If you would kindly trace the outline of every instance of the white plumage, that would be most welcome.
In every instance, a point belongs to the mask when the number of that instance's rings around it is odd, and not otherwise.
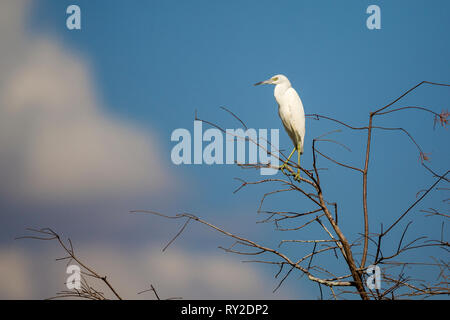
[[[255,85],[266,84],[275,84],[274,95],[279,107],[278,111],[284,127],[289,136],[294,144],[294,148],[287,160],[280,168],[283,171],[296,149],[298,153],[298,165],[299,167],[295,178],[299,180],[300,174],[300,155],[303,154],[305,133],[305,116],[302,101],[294,88],[292,88],[290,81],[286,76],[279,74],[281,75],[276,75],[267,80],[256,83]]]

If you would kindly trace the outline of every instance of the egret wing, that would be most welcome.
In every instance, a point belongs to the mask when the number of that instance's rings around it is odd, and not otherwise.
[[[290,125],[291,129],[295,135],[297,142],[300,142],[302,148],[301,152],[303,152],[303,146],[305,134],[305,117],[303,105],[301,100],[295,89],[290,88],[285,92],[286,102],[288,103],[290,111]]]

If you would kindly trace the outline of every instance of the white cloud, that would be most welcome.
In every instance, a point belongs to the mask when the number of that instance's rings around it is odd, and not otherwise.
[[[277,293],[273,295],[272,291],[278,280],[269,275],[263,273],[253,266],[240,262],[230,255],[213,252],[193,252],[177,248],[170,248],[163,254],[159,248],[152,246],[146,246],[133,250],[116,247],[91,244],[87,246],[75,246],[75,249],[82,261],[102,275],[106,275],[112,285],[124,299],[155,299],[154,293],[150,292],[138,295],[138,292],[146,290],[153,284],[161,298],[181,297],[185,299],[277,299],[296,298],[290,289],[289,280],[281,287]],[[0,298],[7,298],[42,299],[55,295],[57,290],[66,290],[64,283],[67,277],[65,262],[51,262],[52,256],[39,250],[23,255],[19,255],[0,249],[0,287],[4,288],[0,293]],[[100,282],[90,281],[91,286],[106,293],[108,298],[114,298],[110,291]],[[54,258],[62,255],[60,249]],[[44,258],[51,259],[43,262]],[[14,271],[7,271],[12,267]]]
[[[25,17],[29,8],[29,1],[21,0],[15,1],[0,1],[0,37],[2,44],[0,59],[0,88],[2,85],[6,74],[10,72],[13,67],[17,65],[18,61],[23,58],[27,44],[24,36],[25,22]]]
[[[32,285],[30,280],[32,275],[29,268],[30,266],[30,261],[26,255],[21,253],[16,250],[10,250],[5,248],[0,250],[0,299],[22,299],[28,297],[33,294]]]
[[[258,269],[253,266],[241,262],[231,255],[216,253],[204,253],[184,251],[176,248],[170,248],[162,254],[159,248],[150,248],[140,254],[141,268],[145,267],[142,271],[146,270],[148,275],[147,282],[151,281],[159,287],[166,297],[171,296],[180,296],[186,299],[264,299],[286,297],[283,293],[274,295],[272,290],[275,283],[273,278],[268,279],[267,275],[263,275]],[[143,279],[139,279],[141,284]]]
[[[172,187],[167,183],[174,180],[164,166],[162,159],[169,159],[168,155],[162,156],[157,143],[150,134],[109,114],[100,101],[86,61],[78,55],[73,54],[52,38],[28,34],[24,27],[30,1],[0,1],[0,35],[2,50],[0,57],[0,198],[7,196],[24,200],[54,201],[107,196],[120,196],[130,193],[158,194]],[[243,298],[284,298],[287,293],[283,287],[277,295],[271,294],[275,281],[273,277],[265,275],[251,265],[242,263],[229,255],[205,252],[195,252],[173,248],[162,254],[159,247],[149,246],[138,249],[122,248],[111,245],[93,245],[75,246],[82,259],[101,273],[107,275],[111,282],[125,298],[153,298],[151,293],[136,295],[139,291],[147,289],[153,283],[162,297],[180,296],[186,299]],[[62,256],[61,251],[54,256],[43,250],[20,251],[0,247],[0,298],[46,298],[65,288],[65,263],[51,260]]]
[[[133,194],[148,194],[166,191],[169,186],[170,174],[165,170],[159,146],[149,133],[107,113],[100,103],[86,61],[65,49],[54,40],[47,37],[28,36],[23,27],[27,5],[22,1],[1,3],[0,16],[8,16],[7,12],[15,17],[1,21],[2,49],[12,46],[14,50],[0,57],[0,79],[0,175],[2,179],[0,191],[11,197],[26,197],[35,200],[61,200]]]

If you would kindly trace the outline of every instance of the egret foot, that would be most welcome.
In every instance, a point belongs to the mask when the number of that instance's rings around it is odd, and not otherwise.
[[[301,150],[300,152],[301,148],[301,143],[299,142],[297,146],[298,162],[298,169],[296,175],[294,176],[294,180],[298,181],[298,182],[302,181],[300,179],[300,166]]]
[[[288,167],[288,164],[287,164],[294,153],[296,149],[297,148],[293,148],[292,152],[291,153],[287,159],[283,164],[284,165],[281,165],[279,169],[281,170],[283,174],[287,174],[284,171],[285,168]]]
[[[285,163],[279,167],[279,170],[283,173],[285,174],[284,169],[288,167],[287,163]]]
[[[294,177],[294,181],[295,180],[299,182],[301,182],[300,177],[300,170],[298,170]]]

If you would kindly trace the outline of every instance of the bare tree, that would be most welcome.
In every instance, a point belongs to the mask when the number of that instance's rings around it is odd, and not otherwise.
[[[64,290],[57,292],[55,296],[48,298],[50,300],[57,299],[70,298],[92,300],[109,300],[110,296],[115,299],[122,300],[122,296],[118,293],[117,289],[112,286],[106,275],[101,275],[90,266],[87,265],[75,252],[74,247],[70,238],[68,238],[65,242],[60,235],[51,229],[49,228],[38,229],[28,228],[27,230],[31,232],[31,235],[22,236],[15,239],[29,239],[45,241],[56,241],[63,250],[65,254],[64,256],[56,259],[56,261],[67,261],[67,266],[75,262],[80,268],[80,287],[69,290]],[[153,292],[156,300],[161,300],[161,298],[152,284],[150,284],[150,288],[137,293],[138,294],[142,294],[148,292]],[[97,288],[102,284],[109,290],[108,294]],[[166,300],[182,299],[180,297],[173,297],[165,299]]]
[[[104,293],[96,289],[90,284],[89,279],[103,282],[109,289],[116,299],[122,300],[122,298],[112,286],[106,276],[99,275],[97,272],[83,262],[76,254],[72,242],[70,238],[68,238],[66,243],[58,233],[49,228],[37,229],[27,228],[33,234],[19,237],[16,239],[30,239],[46,241],[56,240],[66,255],[55,260],[60,261],[67,260],[67,265],[69,265],[73,262],[76,262],[81,269],[81,281],[79,289],[68,290],[64,290],[57,293],[55,296],[48,299],[63,298],[80,298],[92,300],[105,300],[106,298]]]
[[[368,114],[368,124],[364,126],[356,126],[331,117],[317,114],[306,115],[311,119],[330,121],[352,131],[365,133],[367,138],[362,149],[363,168],[346,164],[317,148],[322,142],[331,142],[347,148],[344,144],[327,137],[332,131],[313,139],[311,152],[312,160],[312,169],[305,169],[292,162],[282,178],[268,178],[255,181],[247,181],[240,179],[241,185],[235,192],[249,185],[269,184],[273,186],[272,190],[264,194],[259,205],[258,212],[268,215],[262,222],[272,222],[276,230],[283,231],[302,230],[316,225],[325,232],[317,233],[317,239],[304,239],[281,240],[277,248],[270,247],[228,231],[192,214],[182,213],[172,216],[153,211],[137,210],[132,212],[148,213],[171,219],[186,219],[181,229],[166,247],[170,245],[184,230],[191,220],[202,224],[232,239],[232,244],[222,250],[240,255],[258,257],[247,262],[275,265],[279,267],[276,277],[284,273],[275,291],[295,269],[319,286],[323,298],[322,285],[330,289],[330,297],[337,299],[345,294],[357,294],[362,299],[392,299],[408,297],[428,297],[438,295],[446,295],[450,294],[449,283],[448,243],[444,238],[444,220],[439,238],[434,239],[424,235],[406,242],[407,232],[412,222],[407,223],[403,230],[399,229],[400,222],[404,221],[406,217],[426,196],[440,185],[448,182],[448,171],[441,173],[435,171],[426,163],[430,158],[406,129],[399,127],[389,127],[374,125],[374,120],[398,112],[405,112],[413,110],[423,112],[434,117],[434,126],[439,124],[444,128],[448,123],[448,111],[436,112],[423,106],[407,106],[393,107],[396,103],[419,87],[425,85],[444,87],[450,87],[446,84],[423,81],[408,90],[388,104]],[[419,192],[418,197],[391,223],[381,224],[379,232],[370,232],[368,202],[368,174],[374,130],[381,131],[395,131],[403,133],[416,147],[422,167],[434,177],[434,183],[426,189]],[[354,235],[347,234],[338,223],[339,219],[338,202],[327,200],[324,194],[326,187],[322,182],[318,163],[319,159],[325,159],[347,170],[361,174],[362,205],[361,212],[364,221],[361,233]],[[272,195],[295,191],[310,202],[311,207],[297,212],[273,210],[269,211],[262,210],[265,199]],[[403,260],[406,252],[416,251],[436,246],[442,250],[442,256],[432,257],[430,262],[422,255],[424,261]],[[411,266],[427,266],[436,268],[436,280],[433,282],[408,276],[407,269]],[[382,278],[385,289],[370,288],[366,283],[369,276],[366,272],[368,262],[372,265],[383,267]],[[283,252],[281,246],[286,243],[296,243],[313,249],[302,256],[293,256]],[[287,158],[280,152],[281,156],[271,153],[267,147],[248,137],[233,135],[238,139],[243,139],[263,149],[272,156],[277,156],[281,162]],[[314,262],[325,254],[343,257],[330,265]],[[430,216],[448,219],[449,215],[435,209],[424,210]],[[399,236],[396,251],[388,253],[393,240],[385,241],[390,235]],[[271,166],[266,164],[236,164],[243,168],[258,169]],[[217,128],[226,134],[230,134],[215,123],[197,118],[197,113],[195,119]],[[293,178],[298,167],[304,174],[297,182]],[[245,123],[232,112],[224,108],[246,128]],[[352,196],[339,201],[356,201]],[[291,224],[289,228],[282,226],[287,222]],[[347,271],[341,272],[343,263]],[[447,198],[444,203],[449,204]],[[440,188],[445,191],[449,188]]]
[[[313,139],[311,152],[312,160],[312,168],[306,169],[291,162],[281,177],[249,181],[238,179],[241,183],[235,192],[252,185],[268,184],[273,189],[263,195],[257,211],[267,216],[259,222],[272,223],[277,231],[301,231],[315,227],[318,231],[315,239],[285,239],[280,241],[278,247],[272,247],[244,237],[215,225],[195,215],[187,213],[169,215],[147,210],[135,210],[131,213],[148,213],[169,219],[185,220],[180,229],[163,250],[172,244],[185,230],[190,221],[200,223],[233,240],[229,246],[220,248],[227,252],[254,258],[245,262],[276,266],[278,271],[274,277],[280,278],[275,292],[294,271],[299,272],[309,280],[317,284],[320,290],[321,298],[324,298],[322,287],[329,288],[329,297],[336,299],[356,295],[365,300],[372,299],[393,299],[411,297],[426,297],[449,294],[449,265],[448,261],[449,245],[444,236],[445,221],[450,215],[437,208],[421,209],[426,217],[435,217],[443,220],[439,238],[431,238],[424,235],[407,241],[407,232],[413,222],[408,222],[401,230],[400,227],[408,215],[426,197],[435,190],[448,192],[449,188],[441,185],[449,183],[448,175],[449,171],[438,173],[427,164],[429,157],[408,131],[400,127],[387,127],[374,125],[375,119],[398,112],[415,110],[434,116],[434,126],[439,125],[445,127],[448,123],[448,111],[436,112],[421,106],[409,106],[393,107],[396,103],[422,85],[450,87],[446,84],[423,81],[405,92],[388,104],[368,114],[368,124],[364,126],[355,126],[328,116],[316,114],[307,115],[310,119],[330,121],[352,131],[366,133],[366,144],[361,148],[363,167],[349,165],[318,149],[318,146],[325,142],[335,143],[345,148],[349,148],[344,144],[328,138],[332,131]],[[434,182],[427,188],[419,191],[416,198],[403,212],[399,212],[393,222],[374,226],[369,226],[368,189],[368,176],[373,134],[374,130],[401,132],[413,143],[417,150],[422,167],[434,178]],[[341,228],[340,223],[339,202],[331,201],[324,196],[326,187],[321,181],[321,170],[318,166],[318,161],[324,159],[361,176],[362,207],[359,213],[363,221],[360,233],[350,234]],[[77,291],[63,291],[56,297],[75,297],[91,299],[105,299],[104,294],[92,288],[86,280],[86,276],[103,282],[118,300],[122,298],[105,277],[101,276],[76,257],[70,239],[66,245],[52,229],[31,230],[39,236],[26,236],[25,238],[45,240],[57,240],[68,256],[59,259],[75,260],[83,269],[83,288]],[[310,206],[302,204],[302,211],[262,210],[264,201],[272,195],[294,191],[306,200]],[[381,275],[384,285],[383,289],[371,288],[366,281],[369,276],[366,272],[369,264],[384,267]],[[436,269],[434,281],[412,277],[407,273],[411,266],[417,267],[426,266]],[[441,248],[442,255],[427,259],[424,254],[419,255],[423,261],[414,261],[406,253],[428,249],[431,247]],[[289,254],[283,250],[286,243],[295,243],[306,249],[305,254]],[[286,157],[282,153],[272,154],[267,147],[248,137],[234,136],[255,144],[283,162]],[[247,169],[260,169],[271,164],[236,164],[240,167]],[[211,122],[199,119],[196,114],[195,118],[215,127],[227,134],[220,126]],[[298,167],[303,173],[298,182],[293,179]],[[223,108],[239,121],[246,128],[245,123],[228,109]],[[149,290],[159,299],[156,291],[152,285]],[[356,201],[351,196],[340,201]],[[321,258],[327,255],[337,258],[333,260]],[[445,198],[442,203],[448,206],[450,198]],[[393,246],[394,237],[398,236],[398,242]],[[370,231],[377,228],[378,232]]]

